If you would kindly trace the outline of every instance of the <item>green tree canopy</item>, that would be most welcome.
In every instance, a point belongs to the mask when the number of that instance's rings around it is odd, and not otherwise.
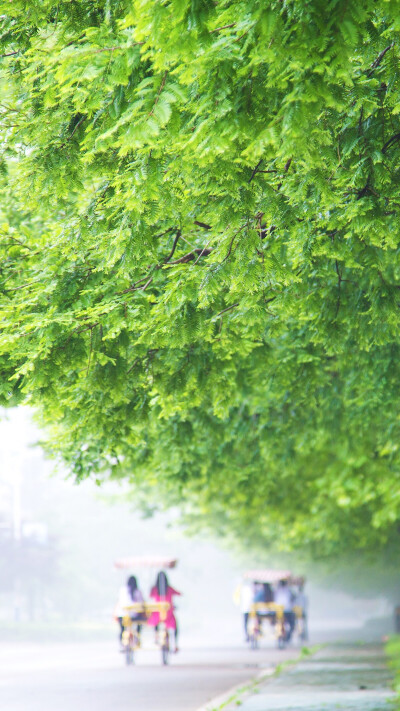
[[[109,475],[128,477],[151,502],[181,503],[192,519],[250,542],[280,541],[286,547],[308,544],[319,555],[350,549],[381,550],[397,541],[400,516],[399,462],[400,406],[399,292],[400,124],[399,64],[400,2],[396,0],[267,0],[75,0],[1,1],[1,82],[0,123],[2,149],[0,307],[1,396],[4,403],[24,400],[37,408],[49,427],[49,448],[63,457],[77,477]]]

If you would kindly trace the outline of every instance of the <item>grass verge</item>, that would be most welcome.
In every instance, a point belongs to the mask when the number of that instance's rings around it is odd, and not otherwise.
[[[303,647],[298,656],[294,659],[283,662],[279,664],[270,672],[262,673],[257,677],[246,684],[234,690],[234,692],[221,703],[216,706],[207,706],[207,711],[222,711],[226,710],[230,707],[235,706],[240,707],[245,699],[251,694],[255,694],[259,692],[260,686],[269,680],[277,677],[289,668],[297,664],[304,659],[314,654],[325,645],[315,645],[311,647]]]
[[[392,687],[396,694],[395,701],[397,708],[400,708],[400,635],[395,635],[388,638],[385,647],[385,651],[388,658],[388,665],[394,674],[394,681]]]

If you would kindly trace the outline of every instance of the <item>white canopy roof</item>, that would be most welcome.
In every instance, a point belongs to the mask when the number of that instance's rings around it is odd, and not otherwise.
[[[177,564],[177,559],[163,556],[135,556],[131,557],[123,558],[116,560],[114,564],[116,568],[123,569],[129,569],[133,570],[137,568],[152,568],[167,569],[174,568]]]

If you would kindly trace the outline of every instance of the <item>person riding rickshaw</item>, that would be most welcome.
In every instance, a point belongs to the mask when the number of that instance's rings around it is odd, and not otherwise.
[[[141,647],[141,629],[143,621],[155,628],[156,636],[156,642],[161,651],[162,663],[167,665],[170,652],[170,631],[174,630],[175,644],[175,652],[178,651],[177,642],[177,626],[172,599],[174,595],[181,595],[169,585],[164,569],[173,569],[177,563],[177,559],[164,557],[133,557],[116,560],[115,567],[119,569],[127,569],[132,572],[141,569],[159,569],[155,584],[152,588],[149,600],[144,600],[142,595],[136,592],[136,598],[125,596],[123,605],[117,605],[118,613],[114,616],[119,621],[121,629],[120,641],[128,665],[133,664],[134,660],[134,652]],[[134,577],[136,586],[134,590],[138,590],[136,578],[132,574],[128,580],[127,588]]]
[[[260,570],[250,570],[243,574],[243,581],[245,585],[253,584],[253,599],[249,607],[246,624],[247,638],[252,649],[257,649],[262,632],[262,624],[264,620],[269,622],[273,629],[279,648],[283,648],[286,644],[290,642],[295,632],[301,640],[305,639],[305,620],[303,608],[296,604],[296,596],[293,590],[293,586],[299,587],[304,585],[304,578],[294,576],[289,570],[279,570],[264,569]]]

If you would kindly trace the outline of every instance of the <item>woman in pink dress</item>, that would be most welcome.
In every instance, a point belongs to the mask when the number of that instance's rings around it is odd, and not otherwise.
[[[163,572],[159,572],[157,576],[156,581],[150,592],[150,598],[156,602],[161,602],[165,601],[169,603],[165,622],[167,629],[171,629],[174,630],[175,645],[175,653],[178,652],[178,647],[177,643],[178,637],[178,628],[176,619],[174,613],[173,596],[180,595],[182,594],[170,586],[166,574]],[[156,642],[160,618],[160,612],[153,612],[148,619],[148,624],[155,628],[156,636]]]

